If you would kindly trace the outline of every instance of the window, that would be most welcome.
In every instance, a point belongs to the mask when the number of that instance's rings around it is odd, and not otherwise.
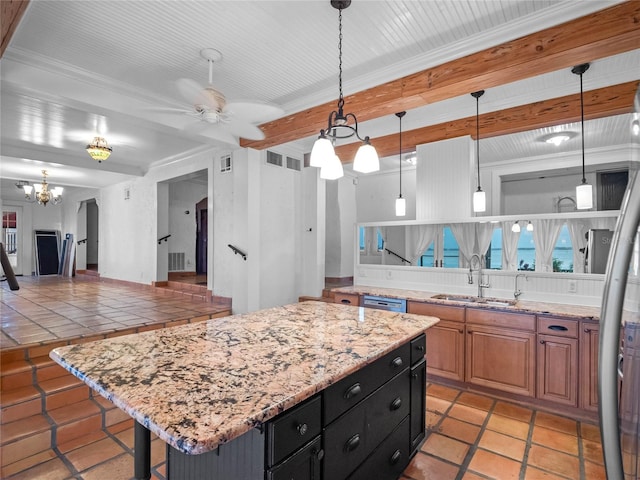
[[[283,159],[282,155],[271,151],[267,151],[267,154],[266,163],[281,167],[283,164]]]
[[[573,257],[573,249],[568,227],[565,223],[561,229],[552,255],[553,267],[553,272],[574,272]]]
[[[435,266],[434,263],[434,242],[431,242],[429,246],[425,252],[421,255],[420,260],[420,266],[430,267]]]
[[[533,232],[523,229],[522,228],[518,243],[518,251],[517,255],[518,261],[518,270],[535,271],[535,247],[533,237]]]
[[[359,226],[359,250],[364,253],[365,250],[366,240],[365,227]],[[384,242],[382,237],[377,229],[375,229],[377,237],[376,250],[379,252],[383,251],[384,247]]]
[[[359,229],[359,249],[362,253],[365,249],[365,231],[364,227],[360,226]]]
[[[498,270],[502,268],[502,228],[495,227],[493,231],[491,242],[486,255],[486,268]]]
[[[443,266],[446,268],[458,268],[460,264],[459,257],[459,247],[454,235],[450,228],[446,226],[443,229],[444,260]]]
[[[231,155],[226,155],[220,158],[220,172],[222,173],[231,172],[232,168]]]

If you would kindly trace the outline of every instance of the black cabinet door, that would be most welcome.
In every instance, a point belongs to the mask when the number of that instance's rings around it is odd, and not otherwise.
[[[410,413],[411,411],[410,424],[411,452],[414,452],[420,445],[425,436],[426,412],[426,361],[423,360],[415,366],[411,368],[411,395]]]
[[[321,448],[321,437],[319,436],[294,454],[275,467],[267,471],[267,480],[320,480],[320,466],[323,455]]]

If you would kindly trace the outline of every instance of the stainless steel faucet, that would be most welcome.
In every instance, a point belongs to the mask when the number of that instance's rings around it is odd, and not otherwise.
[[[519,297],[523,293],[518,287],[518,278],[520,277],[524,277],[526,281],[527,278],[525,274],[521,273],[518,274],[516,274],[515,278],[514,293],[514,297],[517,301]]]
[[[474,259],[477,260],[478,268],[477,270],[478,274],[478,298],[483,298],[483,288],[489,288],[490,286],[488,279],[487,279],[486,283],[483,283],[482,266],[482,259],[483,257],[478,254],[473,254],[470,259],[469,264],[468,283],[473,285],[473,269]]]

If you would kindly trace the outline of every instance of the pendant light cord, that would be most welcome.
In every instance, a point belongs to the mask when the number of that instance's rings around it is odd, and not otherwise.
[[[477,158],[476,157],[477,164],[477,174],[478,188],[478,192],[481,189],[480,184],[480,170],[479,147],[479,100],[480,94],[476,98],[476,136]]]
[[[402,157],[401,159],[402,151],[402,119],[403,115],[402,115],[400,116],[399,117],[399,149],[399,196],[401,199],[402,195]]]
[[[584,131],[584,113],[583,90],[583,73],[580,73],[580,89],[581,111],[581,132],[582,154],[582,184],[586,184],[585,167],[585,154]]]
[[[338,106],[340,110],[342,110],[344,103],[342,81],[342,42],[343,38],[342,29],[342,7],[339,10],[339,39],[338,43],[339,55],[339,97]]]

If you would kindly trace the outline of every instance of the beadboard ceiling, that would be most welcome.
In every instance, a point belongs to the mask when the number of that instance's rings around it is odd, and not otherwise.
[[[144,174],[151,166],[167,164],[213,148],[228,151],[236,146],[215,127],[193,128],[193,117],[164,113],[161,109],[186,107],[174,82],[183,77],[207,85],[208,63],[199,55],[202,48],[216,48],[223,58],[213,65],[213,85],[231,100],[248,100],[276,104],[287,115],[336,99],[338,87],[338,17],[328,0],[270,1],[45,1],[31,0],[0,63],[2,114],[0,182],[4,199],[16,180],[39,181],[42,168],[49,170],[51,184],[77,188],[98,188]],[[343,72],[345,96],[611,6],[620,1],[488,0],[425,1],[407,0],[384,1],[356,0],[343,13]],[[574,93],[579,89],[576,76],[563,70],[490,89],[481,101],[483,112]],[[595,62],[584,78],[585,90],[640,79],[640,55],[637,50]],[[536,131],[483,140],[482,159],[489,163],[544,154],[548,145],[536,140],[547,131]],[[409,111],[402,125],[406,130],[475,114],[475,101],[466,95]],[[588,122],[587,134],[592,145],[622,141],[628,134],[629,117]],[[103,133],[115,152],[101,165],[90,159],[83,148],[96,133]],[[361,123],[361,130],[372,138],[398,131],[397,118],[388,116]],[[286,146],[301,155],[310,150],[314,138],[309,136]],[[397,168],[397,157],[383,161],[383,168]],[[566,127],[577,131],[579,124]]]

